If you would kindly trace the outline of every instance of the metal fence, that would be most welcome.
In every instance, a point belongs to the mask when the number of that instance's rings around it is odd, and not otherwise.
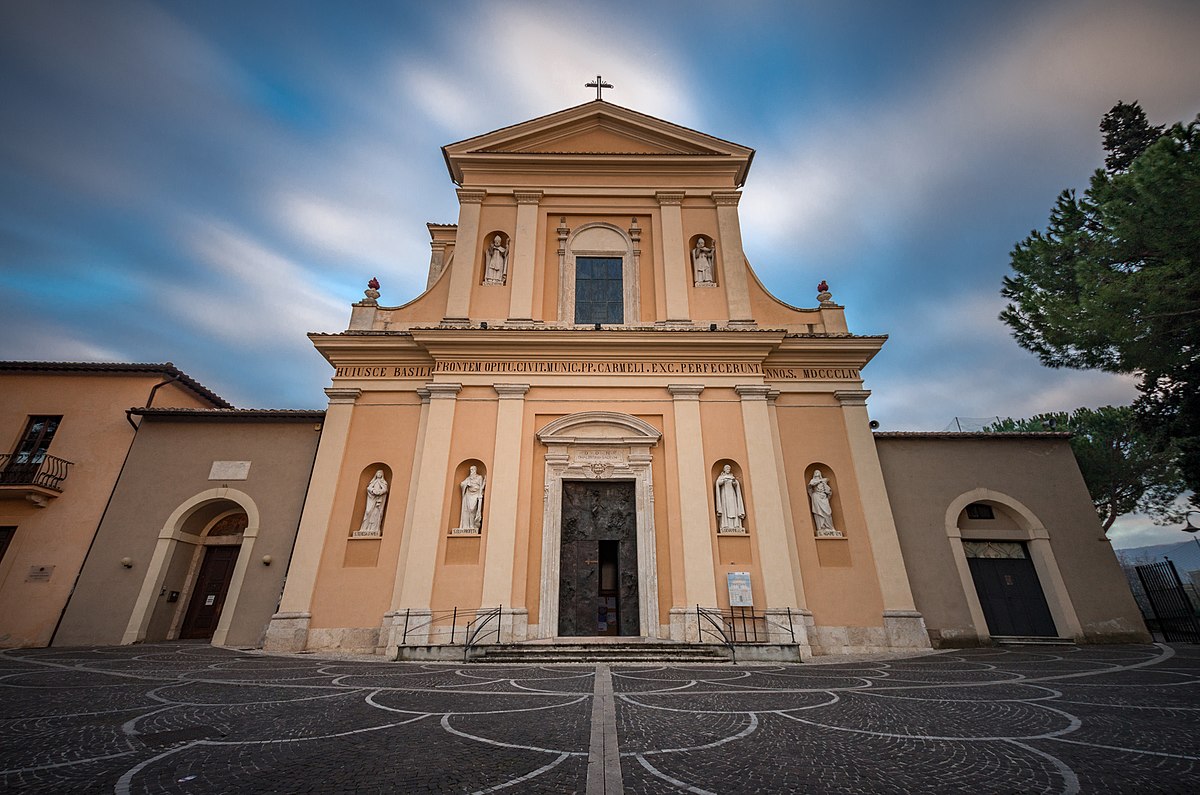
[[[1173,563],[1168,560],[1160,563],[1137,565],[1135,569],[1151,615],[1146,617],[1152,631],[1157,630],[1167,642],[1200,643],[1200,622]]]

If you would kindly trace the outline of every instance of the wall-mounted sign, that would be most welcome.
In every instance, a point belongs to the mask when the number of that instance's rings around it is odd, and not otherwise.
[[[54,565],[35,565],[31,566],[25,579],[25,582],[49,582],[55,567]]]
[[[727,577],[727,584],[730,607],[753,607],[753,601],[751,585],[751,577],[749,572],[728,572]]]

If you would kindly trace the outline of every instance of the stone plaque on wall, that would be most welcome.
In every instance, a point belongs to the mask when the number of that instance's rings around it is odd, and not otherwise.
[[[251,466],[251,461],[213,461],[208,478],[209,480],[216,481],[246,480]]]

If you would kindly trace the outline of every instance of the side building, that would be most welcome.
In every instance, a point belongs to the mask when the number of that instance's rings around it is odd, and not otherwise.
[[[48,646],[102,518],[135,435],[135,428],[125,411],[134,405],[201,409],[229,407],[227,402],[171,364],[19,362],[0,362],[0,455],[0,647]]]
[[[121,644],[174,639],[207,639],[218,645],[261,647],[265,628],[279,601],[324,415],[321,411],[136,408],[131,413],[139,422],[137,434],[54,642],[56,646]]]

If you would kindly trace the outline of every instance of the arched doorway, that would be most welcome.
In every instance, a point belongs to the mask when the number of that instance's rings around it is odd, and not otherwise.
[[[123,644],[182,637],[209,638],[215,646],[225,644],[259,530],[259,510],[253,499],[246,493],[231,488],[213,488],[197,494],[180,504],[165,521],[161,529],[138,596],[122,639]]]
[[[1081,637],[1082,630],[1055,558],[1048,531],[1037,517],[1022,503],[1009,495],[980,487],[961,495],[947,507],[946,529],[974,625],[980,641],[1002,636]]]

